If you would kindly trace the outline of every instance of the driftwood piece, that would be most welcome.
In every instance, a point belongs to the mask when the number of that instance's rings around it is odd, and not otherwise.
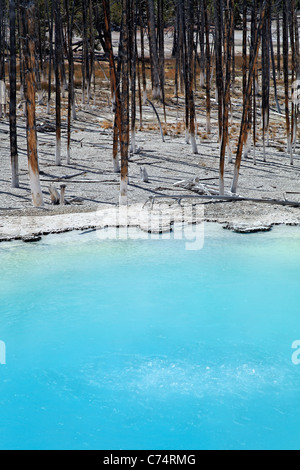
[[[184,180],[174,183],[173,187],[178,187],[195,192],[201,195],[219,195],[219,187],[215,185],[208,185],[201,183],[199,178],[197,177],[193,179]],[[226,191],[225,190],[224,195],[229,196],[233,196],[232,192]]]
[[[87,173],[85,172],[87,171],[83,171],[75,174],[70,175],[66,175],[59,178],[62,180],[66,180],[74,178],[78,176],[80,176]]]
[[[44,133],[55,132],[56,129],[54,124],[53,124],[49,122],[43,122],[39,124],[38,123],[36,127],[38,132]]]

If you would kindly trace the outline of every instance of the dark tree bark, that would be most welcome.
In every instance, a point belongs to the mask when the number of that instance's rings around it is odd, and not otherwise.
[[[55,57],[54,61],[55,77],[55,86],[56,108],[56,150],[55,154],[56,160],[56,165],[61,166],[61,89],[60,70],[61,48],[62,44],[61,43],[60,18],[60,0],[54,0],[55,29]]]
[[[114,138],[113,153],[113,164],[114,172],[119,173],[120,169],[118,158],[118,141],[119,137],[121,138],[122,129],[121,124],[121,113],[120,92],[118,83],[115,63],[112,45],[111,31],[110,24],[110,4],[109,0],[102,0],[103,9],[104,15],[104,31],[105,45],[109,60],[110,80],[111,86],[111,90],[112,102],[115,112]]]
[[[215,33],[215,44],[216,66],[216,82],[218,98],[218,113],[219,133],[218,137],[220,144],[222,139],[223,119],[223,94],[224,92],[223,75],[222,45],[223,41],[222,33],[223,31],[223,0],[215,0],[215,22],[216,26]]]
[[[285,110],[286,126],[287,146],[287,150],[290,154],[292,148],[291,141],[290,116],[289,111],[289,66],[288,55],[289,51],[288,30],[288,21],[286,5],[286,1],[284,0],[282,1],[283,11],[283,22],[282,26],[283,32],[283,69],[284,77],[285,99]]]
[[[120,197],[119,199],[120,205],[127,205],[128,199],[127,200],[128,188],[128,164],[129,142],[129,36],[128,13],[130,9],[130,0],[122,0],[122,20],[123,24],[122,39],[122,50],[121,54],[122,74],[122,90],[121,99],[122,121],[121,144],[121,172],[120,193]]]
[[[203,0],[204,17],[205,25],[206,47],[206,131],[209,135],[211,132],[211,100],[210,93],[211,71],[211,65],[210,42],[210,27],[208,19],[207,6],[207,0]]]
[[[269,112],[270,90],[270,24],[271,18],[270,5],[268,4],[266,11],[266,18],[264,24],[263,30],[262,53],[262,118],[263,126],[262,124],[263,134],[263,147],[264,161],[266,161],[266,138],[268,142],[269,126]]]
[[[158,10],[158,42],[159,48],[158,46],[159,51],[158,55],[159,67],[159,73],[161,93],[161,97],[163,105],[165,121],[166,121],[165,97],[165,61],[164,38],[164,0],[157,0]]]
[[[225,50],[226,73],[225,80],[225,87],[223,99],[223,122],[222,137],[220,153],[220,166],[219,185],[219,189],[220,195],[224,195],[224,179],[225,161],[225,157],[226,147],[228,146],[229,132],[228,128],[229,124],[230,91],[231,83],[231,71],[232,49],[232,35],[234,26],[233,7],[233,0],[226,0],[225,13],[225,38],[224,36]]]
[[[23,52],[25,64],[25,87],[26,109],[26,116],[27,124],[26,128],[27,140],[27,151],[28,157],[29,175],[32,197],[33,205],[37,207],[43,206],[43,198],[40,183],[38,159],[36,120],[35,103],[36,87],[35,68],[36,70],[35,57],[35,9],[33,0],[23,0],[22,6],[23,8],[23,32],[25,33],[24,48]]]
[[[67,29],[68,65],[69,72],[68,83],[68,118],[67,125],[67,164],[70,164],[71,160],[71,130],[72,114],[72,110],[74,103],[74,71],[73,48],[73,34],[74,12],[75,0],[72,0],[72,4],[71,13],[70,12],[69,4],[69,0],[64,0],[64,6],[66,14]]]
[[[188,92],[189,120],[189,131],[191,140],[192,150],[194,154],[198,154],[195,131],[195,121],[196,117],[195,113],[194,92],[194,41],[194,0],[188,0],[187,11],[187,18],[189,26],[188,31],[188,44],[187,65],[188,71],[187,69]]]
[[[243,53],[243,63],[242,67],[243,87],[243,100],[244,102],[245,98],[247,83],[247,0],[243,0],[243,47],[242,45]]]
[[[253,108],[252,115],[252,122],[253,144],[253,162],[255,166],[256,164],[256,126],[257,128],[256,121],[256,109],[257,105],[256,102],[256,98],[257,92],[256,94],[257,84],[256,86],[257,78],[257,65],[254,71],[254,76],[252,90],[252,104]],[[253,0],[252,11],[252,17],[251,40],[251,59],[254,54],[255,42],[255,38],[257,27],[257,18],[258,4],[258,0]]]
[[[147,88],[146,75],[145,56],[144,35],[144,28],[142,16],[143,12],[144,1],[140,0],[139,9],[139,23],[140,31],[141,51],[142,75],[143,89],[143,104],[145,104],[147,100]]]
[[[281,2],[278,2],[276,9],[276,13],[277,31],[277,73],[278,79],[280,79],[281,71],[281,36],[280,17],[280,12],[279,3]]]
[[[155,23],[155,11],[154,0],[147,0],[148,12],[148,29],[149,39],[150,53],[152,76],[152,99],[161,99],[161,92],[159,72],[158,54],[157,45]]]
[[[131,145],[130,149],[132,153],[136,153],[136,81],[137,61],[136,38],[136,0],[130,0],[130,45],[131,57],[130,66],[131,75],[130,79],[131,85]]]
[[[18,158],[17,137],[16,114],[16,9],[15,0],[10,0],[9,10],[10,28],[10,66],[9,70],[10,86],[10,104],[9,108],[10,130],[10,147],[11,155],[12,177],[12,188],[19,188],[19,171]]]
[[[249,68],[248,78],[245,101],[244,102],[242,120],[239,140],[236,157],[234,176],[231,189],[232,194],[237,192],[238,183],[239,175],[243,152],[243,148],[247,139],[248,133],[248,117],[249,109],[251,101],[251,94],[253,82],[261,41],[261,34],[264,26],[266,13],[267,2],[264,0],[261,9],[261,16],[259,25],[256,32],[255,39],[255,44],[254,51]]]
[[[6,33],[6,27],[5,23],[6,15],[6,4],[5,0],[0,0],[0,9],[1,13],[0,18],[0,80],[5,80],[5,53]]]
[[[51,2],[51,17],[50,19],[49,8],[49,4],[48,0],[46,0],[46,9],[47,19],[49,31],[49,54],[48,75],[48,87],[47,108],[47,114],[50,114],[51,92],[52,92],[51,86],[52,88],[52,74],[53,52],[53,39],[54,17],[54,2]]]

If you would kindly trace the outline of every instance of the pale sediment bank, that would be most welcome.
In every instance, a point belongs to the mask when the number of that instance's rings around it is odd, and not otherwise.
[[[205,222],[212,222],[220,224],[226,229],[241,233],[265,232],[271,230],[274,225],[300,226],[300,212],[299,208],[262,205],[247,202],[213,203],[209,201],[201,204],[184,204],[180,205],[176,202],[155,203],[153,207],[149,204],[134,204],[127,206],[120,206],[105,205],[97,210],[93,208],[87,209],[81,211],[73,207],[58,208],[52,211],[35,209],[13,214],[0,216],[0,242],[14,240],[35,241],[44,235],[69,232],[77,230],[102,229],[109,227],[135,227],[145,232],[154,234],[167,232],[172,230],[175,224],[199,224]]]

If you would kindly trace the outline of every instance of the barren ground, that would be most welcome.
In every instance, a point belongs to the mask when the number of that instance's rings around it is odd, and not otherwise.
[[[77,92],[77,120],[73,122],[72,133],[71,166],[66,166],[66,112],[63,113],[62,147],[63,163],[59,168],[55,164],[55,110],[53,101],[51,115],[46,115],[46,98],[37,108],[37,125],[49,124],[48,132],[38,131],[40,172],[45,205],[44,209],[36,209],[32,207],[28,176],[25,133],[25,121],[22,106],[18,109],[18,135],[20,178],[20,189],[11,189],[11,180],[8,117],[0,119],[0,143],[1,165],[0,188],[0,239],[7,239],[10,220],[21,220],[22,216],[51,216],[68,213],[77,214],[90,213],[104,207],[116,207],[119,199],[119,175],[112,171],[112,129],[113,117],[111,113],[108,86],[103,69],[99,68],[95,100],[82,106],[79,88]],[[163,142],[155,114],[150,106],[143,106],[143,123],[141,131],[138,120],[136,140],[138,153],[130,155],[129,170],[130,181],[128,199],[130,205],[138,204],[139,210],[149,197],[155,195],[196,194],[173,186],[177,181],[198,177],[203,184],[218,184],[219,148],[217,136],[217,107],[213,101],[212,122],[213,134],[207,135],[205,131],[205,91],[198,88],[196,96],[196,106],[198,129],[197,141],[199,154],[194,155],[185,140],[183,123],[184,115],[183,109],[184,101],[181,96],[178,102],[174,95],[170,80],[167,96],[167,120],[165,124],[161,105],[156,103],[163,126],[165,143]],[[238,192],[242,197],[286,199],[300,202],[300,158],[298,145],[296,147],[294,167],[290,165],[290,159],[286,151],[284,123],[284,116],[278,115],[272,102],[270,140],[267,150],[267,162],[263,162],[261,131],[258,132],[257,152],[257,165],[253,166],[253,151],[242,162]],[[195,201],[204,204],[206,220],[221,223],[245,223],[249,225],[300,224],[300,208],[245,202]],[[230,131],[234,157],[237,143],[242,110],[241,97],[237,92],[232,99],[232,125]],[[64,206],[54,206],[50,204],[49,185],[53,184],[58,190],[61,183],[66,183],[66,197],[71,204]],[[226,190],[230,190],[235,165],[226,163],[226,172],[225,176]],[[140,167],[145,167],[149,175],[149,183],[141,182]],[[282,103],[283,89],[279,82],[279,98]],[[165,75],[171,79],[172,69],[171,64]],[[240,85],[241,78],[237,78],[237,90]],[[136,115],[139,119],[139,107]],[[67,176],[74,176],[68,179],[63,178]]]

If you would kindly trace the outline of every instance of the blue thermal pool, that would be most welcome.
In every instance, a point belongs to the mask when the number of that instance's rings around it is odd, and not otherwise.
[[[300,232],[298,227],[276,227],[272,232],[245,236],[229,232],[213,224],[206,224],[204,249],[188,251],[183,240],[121,240],[99,239],[97,233],[76,233],[44,237],[38,244],[10,243],[0,244],[0,340],[2,345],[0,361],[0,449],[12,449],[289,449],[300,449],[300,365],[296,366],[297,352],[291,345],[300,338]]]

